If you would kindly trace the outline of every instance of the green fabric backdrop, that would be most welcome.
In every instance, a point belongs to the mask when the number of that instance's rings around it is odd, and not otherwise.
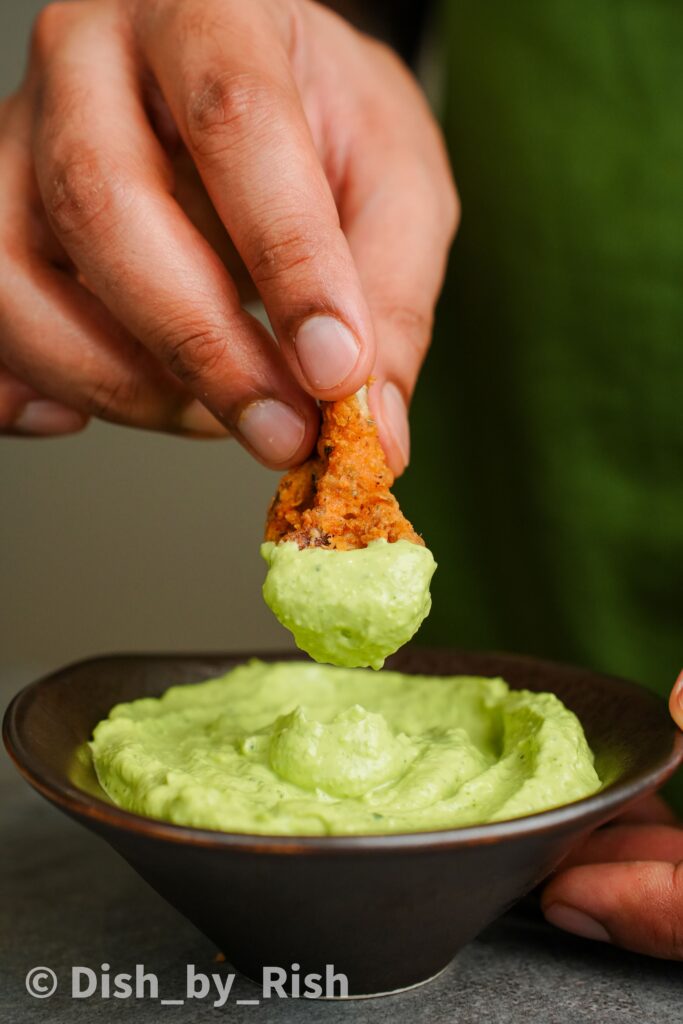
[[[434,608],[418,639],[425,642],[520,651],[571,661],[635,679],[666,695],[683,663],[683,4],[664,0],[451,0],[442,12],[447,72],[445,127],[464,211],[437,320],[436,337],[413,405],[413,464],[397,489],[407,512],[432,546],[440,565],[433,586]],[[683,807],[683,775],[676,780],[677,802]]]

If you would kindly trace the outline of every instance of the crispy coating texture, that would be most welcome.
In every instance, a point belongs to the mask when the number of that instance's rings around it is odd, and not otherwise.
[[[321,403],[322,420],[316,455],[283,476],[268,512],[265,539],[272,542],[293,541],[301,548],[314,546],[342,550],[362,548],[380,537],[392,542],[404,539],[420,545],[425,543],[403,515],[396,499],[389,490],[395,479],[386,462],[375,423],[368,412],[364,389],[361,397],[354,395],[340,401]]]

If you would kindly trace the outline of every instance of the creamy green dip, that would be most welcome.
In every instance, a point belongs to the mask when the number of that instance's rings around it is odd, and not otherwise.
[[[416,632],[431,608],[429,584],[436,567],[432,553],[426,547],[403,540],[392,543],[379,539],[362,549],[336,550],[312,547],[301,549],[293,542],[263,543],[261,552],[269,567],[263,589],[264,599],[281,623],[292,632],[297,646],[317,661],[345,667],[364,667],[381,668],[386,657],[407,642]]]
[[[96,728],[90,750],[101,786],[117,804],[137,813],[183,825],[233,832],[295,835],[411,832],[490,822],[534,813],[590,795],[601,787],[579,720],[553,695],[510,690],[502,679],[419,676],[334,668],[307,662],[264,663],[254,660],[213,681],[169,689],[160,699],[147,698],[116,706]]]

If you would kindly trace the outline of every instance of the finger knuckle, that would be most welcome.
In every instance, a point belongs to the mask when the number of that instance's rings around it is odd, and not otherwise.
[[[112,381],[100,381],[96,383],[87,401],[87,414],[106,420],[120,421],[134,405],[138,387],[133,376]]]
[[[44,63],[53,51],[57,42],[63,35],[65,29],[73,13],[77,3],[66,1],[49,3],[37,14],[32,26],[29,51],[32,60],[39,64]]]
[[[42,194],[44,206],[51,223],[59,234],[66,235],[92,229],[95,224],[100,228],[107,217],[111,217],[116,184],[112,177],[112,172],[104,167],[98,153],[82,149],[78,154],[54,158],[43,177]]]
[[[253,244],[254,255],[250,263],[250,272],[256,287],[268,285],[282,276],[294,273],[303,274],[310,268],[315,267],[320,258],[319,248],[300,220],[296,223],[286,222],[275,222],[271,224],[268,234],[261,237]]]
[[[401,339],[408,344],[415,354],[422,357],[431,336],[433,328],[434,316],[433,309],[420,308],[414,304],[399,302],[373,304],[373,310],[377,318],[387,323],[391,329],[400,335]]]
[[[85,404],[87,413],[102,419],[117,422],[127,422],[136,407],[141,393],[144,376],[140,371],[147,355],[145,348],[139,341],[131,339],[127,365],[109,376],[99,379],[88,389]]]
[[[188,135],[192,148],[201,156],[208,157],[219,156],[228,150],[240,145],[243,139],[253,137],[268,118],[273,87],[260,74],[251,72],[224,72],[203,80],[199,86],[191,92],[187,102],[186,118]]]
[[[205,379],[214,372],[225,357],[227,345],[225,332],[217,325],[192,319],[183,314],[168,319],[159,334],[157,342],[164,354],[169,367],[176,376],[189,383]]]
[[[31,243],[33,239],[28,237],[25,229],[26,219],[26,211],[22,210],[18,216],[9,218],[3,223],[0,232],[0,271],[6,279],[10,277],[10,271],[22,269],[30,259],[33,249]],[[0,308],[4,308],[5,296],[0,294]],[[12,298],[8,294],[7,299]]]
[[[385,68],[389,68],[392,74],[398,75],[403,79],[412,81],[412,77],[404,61],[398,55],[395,48],[385,41],[374,36],[362,36],[364,46],[373,59],[373,66],[384,72]]]

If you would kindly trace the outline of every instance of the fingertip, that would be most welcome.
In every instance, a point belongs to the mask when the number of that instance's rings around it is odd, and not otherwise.
[[[683,729],[683,671],[682,669],[672,689],[669,702],[669,706],[670,712],[674,720],[680,729]]]
[[[553,902],[543,909],[547,921],[556,927],[575,935],[596,941],[611,942],[611,938],[606,928],[598,921],[575,907],[558,902]]]
[[[77,433],[84,429],[88,422],[88,416],[52,400],[44,399],[35,399],[26,403],[15,417],[11,428],[13,433],[21,436],[32,437],[48,437],[64,436]]]
[[[406,469],[410,460],[410,433],[407,404],[400,388],[392,381],[376,381],[371,387],[369,393],[369,405],[378,427],[378,433],[390,467],[395,476],[399,477]]]
[[[581,879],[576,880],[576,872],[570,868],[554,876],[541,895],[541,909],[546,921],[554,927],[580,937],[596,941],[611,942],[611,937],[605,925],[597,918],[589,899],[587,903],[581,884]]]
[[[541,909],[546,918],[555,917],[555,912],[550,909],[557,906],[574,908],[591,917],[595,916],[591,898],[597,879],[603,884],[609,880],[604,878],[605,864],[579,864],[559,869],[546,884],[541,894]],[[560,927],[564,927],[555,920],[550,921]]]
[[[363,338],[339,317],[325,313],[311,315],[301,322],[294,333],[292,349],[305,387],[314,397],[329,401],[344,398],[358,390],[368,379],[374,360],[374,343]]]
[[[234,432],[237,438],[257,460],[267,467],[276,470],[283,470],[300,463],[309,455],[317,437],[319,421],[283,401],[273,398],[260,398],[245,404],[238,417]]]

